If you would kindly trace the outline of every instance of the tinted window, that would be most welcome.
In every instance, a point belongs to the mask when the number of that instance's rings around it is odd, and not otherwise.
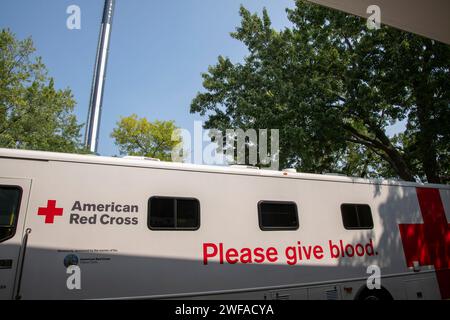
[[[14,236],[15,231],[16,227],[19,210],[21,195],[21,189],[17,187],[10,187],[0,186],[0,242],[4,241]]]
[[[177,201],[177,228],[188,228],[195,229],[199,227],[199,202],[196,200],[187,200],[181,199]]]
[[[365,204],[341,204],[341,211],[344,227],[347,229],[373,229],[373,222],[372,217],[371,210],[369,206]]]
[[[259,223],[261,230],[295,230],[299,228],[298,218],[297,207],[295,203],[291,202],[283,202],[261,201],[258,205],[259,219]]]
[[[161,197],[153,197],[149,199],[148,208],[148,228],[156,230],[195,230],[199,228],[200,224],[200,208],[199,201],[196,199]]]
[[[151,209],[150,218],[150,226],[157,228],[170,228],[175,226],[175,200],[170,198],[152,198],[150,201],[150,211]]]

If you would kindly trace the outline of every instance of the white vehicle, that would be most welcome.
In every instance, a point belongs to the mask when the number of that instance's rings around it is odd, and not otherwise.
[[[271,171],[240,167],[205,166],[147,160],[0,149],[0,299],[196,298],[211,299],[429,299],[450,298],[450,185],[424,185],[406,182],[296,173],[291,170]]]

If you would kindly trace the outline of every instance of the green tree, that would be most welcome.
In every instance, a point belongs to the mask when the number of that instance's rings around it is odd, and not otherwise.
[[[0,147],[9,148],[41,150],[64,152],[83,152],[80,142],[80,130],[82,126],[78,124],[75,116],[72,112],[76,104],[70,89],[60,90],[55,89],[53,79],[47,75],[47,71],[40,57],[35,56],[35,50],[31,38],[19,41],[9,29],[2,29],[0,33]]]
[[[368,30],[364,19],[326,8],[301,0],[296,0],[296,8],[286,11],[293,27],[278,31],[273,29],[266,9],[261,18],[241,7],[242,23],[231,36],[244,43],[249,52],[242,63],[233,63],[227,58],[220,56],[217,64],[208,68],[208,72],[203,74],[203,85],[207,92],[198,93],[191,105],[191,111],[209,116],[205,128],[271,128],[280,130],[280,165],[296,167],[305,172],[338,172],[365,177],[398,177],[405,180],[419,180],[438,183],[450,181],[450,59],[450,46],[412,34],[384,26],[378,30]],[[389,126],[405,123],[405,130],[393,137],[386,134]]]
[[[180,142],[179,139],[172,140],[172,136],[177,128],[173,121],[158,121],[150,122],[145,118],[139,118],[135,113],[128,117],[123,117],[117,122],[117,126],[112,132],[111,137],[115,139],[115,143],[119,148],[120,153],[133,156],[141,156],[157,158],[163,161],[171,161],[171,153],[174,147]]]

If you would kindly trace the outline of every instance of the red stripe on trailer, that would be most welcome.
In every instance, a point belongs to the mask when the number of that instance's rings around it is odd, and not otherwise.
[[[412,267],[414,261],[418,261],[420,265],[433,265],[436,271],[437,278],[439,285],[442,299],[450,299],[450,226],[445,215],[444,207],[441,199],[439,189],[431,188],[416,188],[418,200],[424,223],[422,224],[399,224],[403,247],[408,267]]]

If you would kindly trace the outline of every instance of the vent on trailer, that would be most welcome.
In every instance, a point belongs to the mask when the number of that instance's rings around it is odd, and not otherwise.
[[[337,288],[333,288],[335,289],[327,290],[325,292],[326,300],[338,300],[338,293]]]

